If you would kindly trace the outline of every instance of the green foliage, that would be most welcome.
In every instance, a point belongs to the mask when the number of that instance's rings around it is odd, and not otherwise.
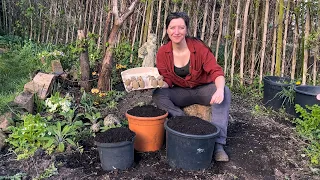
[[[0,176],[0,180],[20,180],[25,178],[23,177],[27,177],[27,174],[25,173],[18,173],[12,176]]]
[[[7,129],[12,132],[6,141],[13,146],[14,150],[14,151],[17,155],[17,158],[20,159],[26,158],[32,156],[36,150],[44,144],[44,142],[42,138],[46,136],[47,130],[47,124],[43,118],[38,114],[36,115],[28,114],[23,116],[22,117],[23,122],[19,125],[18,122],[16,126],[11,126]]]
[[[94,101],[95,103],[94,96],[92,94],[86,93],[84,90],[80,100],[80,106],[84,108],[86,113],[91,113],[95,110],[97,109],[94,106]]]
[[[85,118],[89,119],[92,124],[97,123],[99,119],[103,118],[102,117],[100,112],[95,113],[93,112],[91,113],[85,113]]]
[[[295,94],[295,92],[293,88],[294,88],[294,84],[293,86],[292,84],[285,88],[281,88],[283,89],[274,96],[277,97],[281,97],[279,98],[283,99],[282,106],[286,104],[286,103],[293,104],[294,104]]]
[[[45,169],[44,172],[43,172],[37,177],[32,180],[40,180],[48,178],[55,175],[59,174],[58,171],[58,170],[55,166],[53,162],[51,165],[51,166]]]
[[[111,124],[113,125],[105,126],[104,126],[100,128],[101,132],[104,132],[108,130],[113,128],[122,127],[122,125],[120,124],[114,125],[116,124]]]
[[[319,165],[320,161],[320,143],[319,145],[320,137],[320,106],[318,105],[308,106],[307,104],[306,109],[297,104],[295,105],[296,111],[296,112],[300,114],[299,118],[295,118],[296,128],[297,132],[303,137],[310,141],[310,143],[306,150],[307,154],[310,158],[311,162],[311,164],[318,165]]]
[[[43,138],[42,139],[47,141],[43,148],[47,149],[50,153],[53,151],[64,152],[65,150],[66,145],[70,145],[76,147],[77,145],[74,141],[75,136],[77,135],[77,131],[80,126],[82,126],[81,121],[77,122],[80,124],[73,124],[69,125],[69,124],[60,123],[60,121],[57,122],[57,123],[48,127],[48,136]]]
[[[48,112],[54,113],[55,112],[67,112],[69,111],[71,106],[71,102],[72,98],[67,94],[64,98],[60,97],[60,93],[58,92],[57,92],[49,98],[46,99],[45,103],[46,109],[47,107]]]

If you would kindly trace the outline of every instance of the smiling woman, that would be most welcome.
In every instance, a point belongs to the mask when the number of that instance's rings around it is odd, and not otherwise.
[[[157,67],[159,74],[163,76],[164,85],[160,89],[156,89],[153,94],[153,99],[158,107],[169,112],[169,116],[183,116],[185,115],[181,108],[195,104],[211,106],[212,108],[213,119],[210,121],[222,130],[221,131],[216,141],[215,150],[215,161],[229,161],[228,156],[222,146],[226,144],[228,117],[231,99],[230,90],[225,85],[225,81],[224,74],[221,67],[217,63],[216,59],[208,46],[198,39],[193,37],[188,37],[189,19],[187,14],[183,12],[176,12],[168,15],[166,22],[166,37],[167,43],[160,47],[157,56]]]

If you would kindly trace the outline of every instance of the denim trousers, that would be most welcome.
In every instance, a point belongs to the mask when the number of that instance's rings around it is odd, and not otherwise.
[[[168,111],[169,117],[176,116],[186,116],[182,109],[184,107],[189,106],[194,104],[198,104],[207,106],[211,106],[212,112],[212,118],[211,122],[215,125],[220,128],[220,133],[215,142],[222,144],[226,144],[228,122],[229,112],[231,101],[231,93],[228,87],[225,85],[224,92],[224,99],[222,103],[218,104],[214,104],[210,105],[211,98],[216,90],[215,84],[212,83],[204,85],[201,85],[194,88],[184,88],[175,86],[171,88],[163,88],[154,90],[152,98],[157,107],[164,110]]]

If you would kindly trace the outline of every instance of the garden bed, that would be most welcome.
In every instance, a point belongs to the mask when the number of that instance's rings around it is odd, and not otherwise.
[[[70,151],[48,155],[41,151],[37,151],[35,156],[26,160],[16,160],[16,155],[7,149],[3,150],[0,154],[0,177],[13,177],[14,175],[28,178],[44,177],[44,171],[52,175],[49,179],[140,179],[238,179],[283,179],[287,178],[292,179],[315,179],[320,177],[312,174],[308,166],[308,159],[304,154],[302,149],[305,145],[303,141],[299,140],[293,130],[293,126],[285,120],[283,116],[273,115],[272,116],[263,114],[253,115],[252,110],[258,101],[253,101],[248,97],[239,96],[234,94],[230,112],[230,120],[228,128],[228,135],[227,144],[225,149],[230,156],[230,161],[226,163],[213,163],[207,170],[199,171],[186,171],[179,169],[174,169],[169,166],[166,161],[166,154],[165,143],[159,151],[151,153],[135,153],[135,162],[133,167],[127,170],[119,171],[106,172],[102,170],[99,160],[99,156],[95,145],[93,137],[79,141],[83,147],[83,153],[74,151]],[[125,95],[114,110],[109,110],[106,108],[103,114],[114,113],[121,119],[125,119],[125,112],[139,103],[152,104],[152,90],[146,90],[142,91],[134,91]]]

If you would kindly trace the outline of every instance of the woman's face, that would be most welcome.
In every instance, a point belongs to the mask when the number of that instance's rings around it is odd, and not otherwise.
[[[176,18],[178,19],[173,19],[171,20],[167,29],[167,32],[168,36],[173,43],[177,43],[177,44],[183,41],[185,38],[187,34],[187,28],[185,22],[182,18]]]

